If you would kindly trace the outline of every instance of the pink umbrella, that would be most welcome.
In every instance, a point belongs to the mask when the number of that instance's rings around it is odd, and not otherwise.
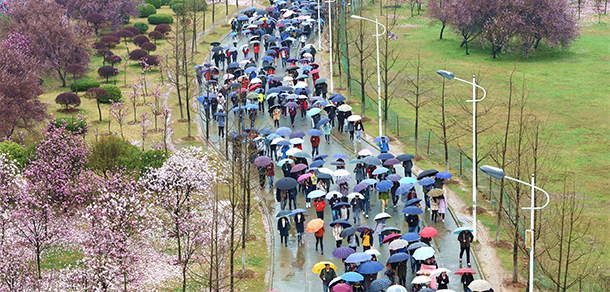
[[[421,268],[417,273],[419,275],[425,275],[430,276],[431,273],[435,270],[436,270],[436,266],[435,266],[423,264],[422,263]],[[437,284],[436,281],[436,277],[431,277],[432,281],[430,283],[430,288],[435,289],[436,289]]]
[[[332,292],[353,292],[353,288],[349,285],[344,283],[339,283],[332,288]]]
[[[359,156],[368,156],[373,155],[372,151],[366,148],[361,150],[358,153]]]
[[[300,182],[303,180],[304,180],[312,176],[314,174],[310,173],[305,173],[307,174],[304,174],[300,176],[299,176],[297,181]]]

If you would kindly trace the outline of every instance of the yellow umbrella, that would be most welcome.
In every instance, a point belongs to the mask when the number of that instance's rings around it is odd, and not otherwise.
[[[314,233],[321,229],[324,225],[324,221],[321,219],[317,218],[312,220],[307,224],[306,231],[310,233]]]
[[[331,269],[336,270],[337,268],[334,264],[328,261],[323,261],[314,265],[313,269],[312,267],[312,272],[318,274],[325,268],[326,264],[329,264],[331,268]]]
[[[264,17],[258,20],[263,21],[265,21],[269,19],[266,17]]]

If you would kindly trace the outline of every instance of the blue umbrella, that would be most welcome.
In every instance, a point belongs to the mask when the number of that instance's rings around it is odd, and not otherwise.
[[[464,231],[468,231],[473,232],[474,230],[472,228],[468,227],[462,227],[455,229],[453,232],[453,234],[458,234]]]
[[[258,68],[254,67],[248,67],[250,68],[246,68],[244,71],[244,73],[249,74],[255,71],[258,71]]]
[[[206,98],[205,96],[201,96],[197,98],[197,101],[202,102],[204,102]]]
[[[311,106],[317,106],[322,107],[326,105],[327,103],[326,101],[320,100],[318,101],[317,101]]]
[[[382,278],[374,280],[370,285],[369,290],[371,292],[377,292],[384,291],[389,287],[392,285],[392,281],[387,278]]]
[[[270,54],[274,54],[277,52],[274,50],[270,50],[272,49],[268,50],[264,53],[268,55]]]
[[[244,107],[246,109],[257,109],[260,107],[256,104],[249,104]]]
[[[426,186],[431,185],[435,183],[435,180],[429,177],[425,177],[417,182],[419,185]]]
[[[341,246],[343,247],[336,248],[332,253],[333,257],[340,259],[344,259],[355,252],[352,248],[345,246]]]
[[[300,88],[296,90],[295,93],[301,95],[301,94],[306,95],[307,95],[311,92],[306,88]]]
[[[408,241],[409,242],[420,240],[418,239],[422,238],[416,233],[407,233],[403,235],[402,234],[401,239]]]
[[[434,176],[441,179],[447,179],[452,177],[452,175],[448,172],[439,172]]]
[[[337,210],[338,210],[342,207],[344,206],[349,207],[350,207],[350,204],[345,202],[341,202],[336,204],[332,207],[332,209]]]
[[[392,174],[387,177],[387,179],[394,182],[398,182],[401,178],[401,176],[397,174]]]
[[[345,101],[346,99],[346,98],[339,94],[333,94],[335,95],[331,96],[331,100],[333,103],[342,102],[340,101]]]
[[[391,181],[387,180],[384,180],[378,183],[376,188],[379,192],[383,192],[387,191],[391,188],[393,184]]]
[[[372,174],[375,175],[384,174],[382,173],[387,173],[388,169],[384,167],[380,167],[376,169],[375,169]]]
[[[433,248],[429,247],[419,247],[413,254],[413,258],[417,260],[425,260],[433,256],[435,252],[435,251]]]
[[[412,184],[417,182],[417,180],[415,178],[411,177],[405,177],[399,180],[400,185],[401,184]]]
[[[246,16],[244,15],[243,15],[241,16],[240,16],[236,19],[239,21],[246,21],[250,19]]]
[[[318,127],[319,127],[329,122],[330,120],[329,118],[325,118],[321,120],[315,125]]]
[[[416,242],[412,244],[411,244],[407,247],[407,251],[410,251],[415,250],[421,247],[427,247],[429,246],[425,243],[421,242]]]
[[[405,185],[401,185],[396,191],[396,194],[399,195],[401,195],[409,192],[414,186],[411,184],[403,184]]]
[[[344,154],[340,153],[336,154],[335,154],[331,157],[334,159],[348,159],[348,156]]]
[[[325,161],[323,160],[317,160],[313,161],[310,165],[310,167],[319,167],[324,165]]]
[[[233,32],[231,33],[230,33],[228,37],[233,37],[238,34],[236,33],[238,32]]]
[[[227,115],[225,113],[217,112],[216,114],[215,112],[213,116],[223,116],[223,117]]]
[[[270,56],[265,56],[261,58],[262,61],[266,61],[270,62],[274,60],[274,58]]]
[[[306,196],[309,198],[314,198],[321,197],[325,196],[326,193],[324,191],[320,190],[316,190],[311,192]]]
[[[308,134],[311,136],[321,136],[322,134],[323,133],[319,130],[315,129],[311,129],[307,131],[307,135]]]
[[[266,138],[271,141],[276,138],[279,138],[280,136],[274,133],[272,133],[268,135],[267,134]]]
[[[391,256],[390,257],[387,262],[390,263],[395,263],[404,261],[408,260],[411,256],[408,254],[407,253],[399,252],[400,253],[396,253]]]
[[[299,213],[307,213],[307,210],[303,209],[296,209],[292,211],[292,214],[295,215]]]
[[[408,206],[403,209],[402,212],[409,215],[416,215],[423,214],[423,210],[417,207],[413,206]]]
[[[354,272],[346,272],[348,273],[344,273],[341,277],[341,279],[347,282],[359,282],[364,280],[364,278],[361,274]]]
[[[283,141],[279,141],[277,144],[277,145],[282,146],[288,146],[292,145],[289,141],[285,140],[281,140]]]
[[[377,156],[377,158],[381,160],[386,160],[394,158],[394,155],[390,153],[383,153]]]
[[[291,159],[283,159],[281,160],[276,164],[281,167],[282,166],[286,163],[291,164],[295,162]]]
[[[317,175],[317,178],[322,179],[332,179],[332,175],[327,173],[321,173]]]
[[[267,135],[273,132],[272,131],[272,130],[268,128],[264,128],[259,130],[259,134],[263,135]]]
[[[405,205],[408,206],[414,205],[414,204],[419,202],[423,200],[422,199],[416,198],[412,199],[411,199],[407,201]]]
[[[385,268],[383,264],[382,264],[377,261],[369,261],[362,263],[357,269],[357,271],[361,274],[375,274],[381,271]]]
[[[292,91],[293,89],[292,87],[288,86],[280,86],[277,88],[281,91]]]
[[[289,135],[292,131],[290,128],[286,127],[281,127],[277,129],[276,128],[275,134],[279,135],[280,136],[285,136]]]
[[[321,159],[325,159],[329,156],[326,154],[319,154],[315,156],[314,159],[315,160]]]
[[[345,263],[358,263],[365,262],[371,260],[372,256],[368,254],[362,252],[358,252],[358,253],[351,254],[345,261]]]
[[[307,111],[307,115],[310,116],[312,116],[320,113],[321,109],[319,108],[312,108]]]
[[[361,182],[365,182],[369,184],[374,184],[378,182],[374,179],[366,179]]]
[[[289,138],[303,138],[305,135],[306,134],[301,131],[296,131],[292,132],[289,136]]]
[[[280,93],[280,89],[276,87],[277,88],[272,88],[267,91],[267,94],[278,93],[278,94]]]
[[[374,140],[374,143],[378,143],[381,142],[381,138],[384,137],[385,137],[386,142],[388,142],[389,144],[390,139],[386,136],[378,136],[380,137],[376,137]]]
[[[335,220],[330,223],[329,226],[333,227],[337,224],[339,224],[344,228],[352,227],[351,226],[351,224],[345,220],[337,219],[339,220]]]

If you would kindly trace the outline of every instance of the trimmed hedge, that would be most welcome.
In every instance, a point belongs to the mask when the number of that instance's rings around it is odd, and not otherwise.
[[[108,92],[108,96],[101,98],[99,98],[99,102],[102,103],[111,103],[110,99],[116,102],[120,102],[122,97],[122,95],[121,91],[119,87],[114,85],[106,84],[107,85],[98,86],[101,88],[107,91]]]
[[[100,86],[100,82],[96,80],[84,78],[76,80],[76,85],[73,81],[70,85],[70,89],[73,91],[78,90],[79,92],[82,91],[86,91],[90,89],[91,88],[98,87]]]
[[[140,18],[144,18],[148,17],[157,13],[156,10],[156,8],[152,5],[148,3],[143,4],[145,5],[140,5],[136,6],[136,9],[138,13]]]
[[[55,123],[51,123],[54,127],[59,128],[65,125],[65,129],[75,134],[85,133],[87,129],[87,123],[85,120],[81,120],[74,118],[67,118],[63,117],[65,118],[57,118],[55,119]]]
[[[162,4],[162,1],[160,0],[145,0],[145,2],[150,4],[154,6],[157,9],[161,8]]]
[[[149,25],[146,23],[142,22],[138,22],[133,25],[133,26],[139,30],[139,34],[145,34],[149,28]]]
[[[165,14],[155,14],[148,16],[148,22],[151,24],[156,24],[154,25],[161,24],[172,24],[173,22],[173,18],[171,15]]]

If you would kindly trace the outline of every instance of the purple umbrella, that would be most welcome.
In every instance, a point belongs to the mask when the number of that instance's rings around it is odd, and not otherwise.
[[[344,259],[355,252],[352,248],[345,246],[341,246],[343,247],[336,248],[332,253],[333,257],[340,259]]]
[[[348,177],[344,177],[339,179],[335,182],[338,184],[340,184],[348,182],[350,178]]]
[[[284,105],[287,107],[298,107],[299,105],[297,103],[293,102],[289,102]]]
[[[399,160],[395,158],[392,158],[387,160],[382,164],[385,166],[393,165],[401,163],[400,162]]]
[[[348,156],[344,154],[340,153],[336,154],[335,153],[332,157],[332,158],[337,159],[348,159]]]
[[[399,181],[402,177],[400,175],[396,174],[392,174],[387,177],[387,180],[389,180],[393,182],[395,182]]]
[[[298,172],[303,170],[307,168],[307,165],[301,163],[299,164],[298,164],[293,167],[292,166],[291,173],[293,173]]]
[[[270,158],[266,156],[259,156],[261,157],[257,157],[254,161],[254,164],[259,167],[264,167],[270,164],[271,164],[271,158]]]
[[[353,191],[355,192],[359,192],[365,189],[370,186],[370,184],[365,182],[362,182],[360,183],[354,187]]]
[[[358,232],[363,232],[367,229],[371,231],[372,233],[373,231],[373,229],[368,226],[359,226],[357,229]]]
[[[349,285],[344,283],[340,283],[336,285],[335,285],[333,289],[333,292],[353,292],[353,290],[352,286]]]
[[[305,135],[305,133],[301,131],[295,131],[289,135],[289,138],[303,138]]]

